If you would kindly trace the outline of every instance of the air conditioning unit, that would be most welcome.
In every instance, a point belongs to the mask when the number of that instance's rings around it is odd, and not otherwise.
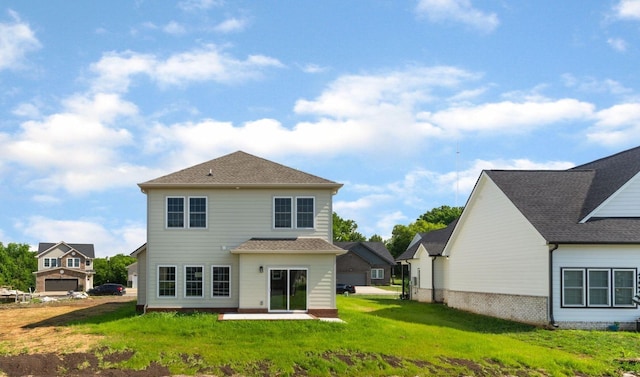
[[[411,281],[413,286],[416,286],[417,288],[418,284],[418,280],[416,276],[414,276]]]

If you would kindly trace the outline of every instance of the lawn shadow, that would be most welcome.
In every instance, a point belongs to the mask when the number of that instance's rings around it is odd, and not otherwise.
[[[38,322],[31,323],[21,327],[27,329],[31,329],[41,327],[64,326],[79,324],[94,324],[103,323],[136,316],[135,301],[127,302],[108,302],[90,307],[80,308],[64,314],[48,318]]]
[[[463,311],[451,308],[443,304],[435,303],[423,303],[389,297],[373,296],[360,298],[369,300],[385,307],[385,308],[365,313],[371,315],[406,322],[435,326],[447,327],[463,331],[492,334],[517,333],[534,331],[539,327],[535,326],[488,316]]]

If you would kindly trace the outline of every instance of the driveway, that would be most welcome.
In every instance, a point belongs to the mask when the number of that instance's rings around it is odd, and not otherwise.
[[[394,291],[385,289],[383,289],[373,286],[356,286],[356,294],[371,295],[391,295],[400,296],[401,292],[400,288],[398,288],[398,291]]]

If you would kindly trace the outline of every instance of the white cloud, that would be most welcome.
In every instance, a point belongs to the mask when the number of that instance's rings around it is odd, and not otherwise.
[[[303,66],[301,66],[301,70],[306,73],[312,73],[310,74],[321,73],[328,71],[328,67],[324,67],[316,64],[307,64]]]
[[[534,128],[542,127],[553,123],[574,120],[584,120],[592,117],[595,108],[592,104],[569,98],[552,101],[531,101],[518,103],[507,101],[470,106],[454,107],[433,113],[425,112],[419,115],[419,119],[432,123],[447,133],[456,133],[460,131],[521,132]]]
[[[155,81],[162,86],[179,86],[194,82],[213,81],[223,83],[233,83],[260,78],[264,69],[269,68],[280,68],[284,66],[276,59],[261,55],[252,55],[243,60],[236,59],[214,45],[208,45],[188,51],[174,54],[163,60],[153,55],[136,53],[131,51],[126,51],[121,53],[111,52],[107,53],[96,63],[92,64],[91,70],[98,75],[92,85],[95,91],[107,91],[126,92],[131,84],[132,77],[138,75],[145,75]]]
[[[640,20],[640,0],[621,0],[615,7],[616,16],[622,19],[636,20]]]
[[[564,84],[568,87],[575,88],[583,92],[596,93],[609,93],[615,95],[622,95],[631,94],[634,90],[624,87],[622,84],[615,80],[609,79],[604,79],[600,80],[592,77],[587,77],[579,78],[569,74],[564,74],[562,77]]]
[[[17,69],[23,66],[24,59],[27,53],[40,49],[41,45],[33,31],[28,24],[21,21],[17,13],[13,11],[9,11],[9,15],[13,18],[13,22],[0,23],[0,70],[7,69]]]
[[[415,11],[421,16],[425,16],[432,22],[443,22],[450,21],[464,24],[485,32],[491,32],[497,28],[499,24],[499,20],[496,14],[483,12],[473,7],[470,0],[419,0]]]
[[[619,52],[625,52],[627,49],[627,44],[625,40],[620,38],[608,38],[607,42],[613,49]]]
[[[590,141],[599,144],[610,146],[626,145],[631,141],[640,139],[640,103],[624,103],[602,110],[597,113],[597,123],[587,131],[587,136]]]
[[[29,118],[40,118],[40,112],[39,108],[35,104],[29,103],[22,103],[15,107],[12,113],[17,116]]]
[[[217,32],[226,34],[230,33],[243,31],[246,27],[248,23],[246,19],[230,18],[220,23],[213,28]]]
[[[185,11],[199,11],[206,10],[220,5],[224,2],[221,0],[183,0],[178,3],[178,7]]]
[[[16,228],[24,230],[24,234],[42,242],[55,242],[64,241],[70,243],[93,243],[97,257],[110,256],[121,253],[127,255],[146,242],[146,228],[143,224],[133,223],[128,223],[120,228],[111,230],[107,229],[100,222],[93,220],[60,220],[37,216],[29,217],[24,223],[17,223]]]
[[[175,35],[181,35],[186,33],[186,30],[184,26],[175,21],[171,21],[163,27],[163,31],[168,34]]]

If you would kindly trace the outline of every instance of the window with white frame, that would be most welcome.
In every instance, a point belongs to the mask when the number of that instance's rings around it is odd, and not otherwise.
[[[636,306],[632,300],[633,297],[636,293],[636,288],[634,283],[636,280],[636,269],[612,268],[561,268],[562,282],[562,307],[590,307],[594,308],[613,307],[626,307],[635,308]]]
[[[212,297],[230,297],[230,266],[212,266]]]
[[[203,266],[185,266],[185,273],[184,277],[185,281],[185,297],[203,297]]]
[[[58,267],[58,259],[56,258],[44,258],[43,261],[43,266],[46,268],[53,268]]]
[[[189,197],[189,228],[207,228],[207,201],[206,197]]]
[[[67,267],[70,268],[79,268],[80,266],[80,258],[67,258]]]
[[[296,197],[296,228],[314,228],[315,206],[313,197]]]
[[[185,212],[184,203],[185,197],[167,197],[167,219],[166,217],[167,222],[166,224],[167,228],[184,228],[184,218]]]
[[[158,266],[158,297],[176,297],[176,266]]]
[[[277,229],[290,229],[294,228],[301,229],[313,229],[315,226],[315,197],[295,197],[295,201],[293,197],[274,197],[273,206],[273,226]]]
[[[207,228],[207,197],[170,197],[172,196],[166,198],[166,228]]]
[[[375,269],[371,269],[371,279],[384,279],[384,269],[380,268],[373,268]]]

